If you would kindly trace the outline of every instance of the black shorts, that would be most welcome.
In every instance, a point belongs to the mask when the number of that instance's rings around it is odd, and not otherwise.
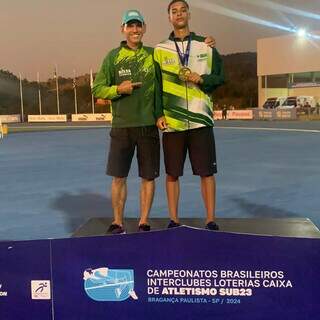
[[[212,127],[204,127],[200,128],[177,132],[163,133],[163,145],[166,173],[174,177],[178,177],[183,175],[183,170],[187,152],[188,151],[191,164],[194,175],[198,175],[203,177],[212,175],[217,173],[216,155],[214,134]]]
[[[145,127],[121,128],[112,128],[110,132],[111,140],[108,158],[107,169],[107,174],[114,177],[127,177],[130,169],[132,160],[136,146],[137,148],[137,158],[140,178],[151,180],[159,176],[160,158],[160,146],[158,130],[156,126],[147,126]]]

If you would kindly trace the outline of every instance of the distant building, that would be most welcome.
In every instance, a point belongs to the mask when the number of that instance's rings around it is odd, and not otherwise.
[[[293,34],[293,35],[269,38],[259,39],[257,43],[257,71],[259,82],[259,107],[261,107],[267,98],[273,97],[296,96],[314,96],[318,102],[320,98],[320,39],[311,38],[307,36],[303,37]],[[320,32],[315,34],[320,36]]]

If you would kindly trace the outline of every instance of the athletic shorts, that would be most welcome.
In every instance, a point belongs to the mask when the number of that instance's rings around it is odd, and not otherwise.
[[[137,149],[137,157],[139,173],[140,177],[148,180],[152,180],[159,176],[160,158],[160,146],[158,130],[156,126],[147,126],[145,127],[119,128],[112,128],[110,132],[111,139],[107,165],[107,174],[114,177],[121,177],[123,178],[128,176],[135,149]]]
[[[163,133],[163,145],[165,166],[167,174],[176,177],[183,176],[183,170],[187,152],[188,151],[191,164],[194,175],[198,175],[202,177],[211,176],[217,172],[216,156],[214,135],[212,127],[204,127],[200,128],[177,132]]]

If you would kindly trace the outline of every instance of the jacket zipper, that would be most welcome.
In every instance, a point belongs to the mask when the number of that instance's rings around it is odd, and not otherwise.
[[[187,111],[189,111],[188,96],[188,86],[187,81],[185,81],[186,97],[186,103]],[[183,53],[185,52],[184,47],[184,39],[182,42],[182,47]],[[189,119],[187,119],[188,129],[189,131],[190,127],[190,123]]]

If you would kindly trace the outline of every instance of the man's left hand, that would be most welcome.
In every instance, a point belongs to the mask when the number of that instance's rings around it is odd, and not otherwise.
[[[207,36],[209,37],[206,37],[205,42],[204,40],[205,44],[207,44],[209,47],[214,48],[215,48],[216,44],[216,40],[211,36]]]

